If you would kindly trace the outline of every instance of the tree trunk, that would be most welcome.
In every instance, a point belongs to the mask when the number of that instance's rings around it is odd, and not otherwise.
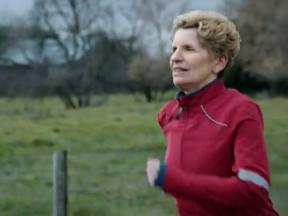
[[[150,85],[148,85],[144,87],[144,93],[146,100],[146,102],[151,103],[153,100],[152,94],[152,90]]]

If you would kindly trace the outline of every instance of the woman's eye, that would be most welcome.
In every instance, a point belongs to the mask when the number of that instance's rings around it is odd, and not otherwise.
[[[194,49],[193,48],[189,46],[185,46],[185,50],[188,51],[194,51]]]

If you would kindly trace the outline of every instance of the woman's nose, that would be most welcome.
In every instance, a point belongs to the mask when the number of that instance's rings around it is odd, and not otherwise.
[[[181,52],[176,50],[173,54],[172,53],[171,60],[172,62],[176,62],[183,61],[183,57],[181,53]]]

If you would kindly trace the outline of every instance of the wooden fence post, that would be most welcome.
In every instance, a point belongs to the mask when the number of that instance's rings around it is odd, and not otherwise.
[[[53,153],[53,216],[68,216],[68,207],[67,209],[68,201],[68,176],[67,155],[67,151],[58,151]]]

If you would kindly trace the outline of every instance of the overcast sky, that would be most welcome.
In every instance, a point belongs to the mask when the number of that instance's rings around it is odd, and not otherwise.
[[[0,12],[6,14],[8,13],[12,15],[14,14],[17,15],[22,15],[22,14],[27,12],[32,5],[33,1],[34,0],[0,0]]]
[[[5,15],[7,14],[11,16],[16,15],[20,16],[26,13],[31,7],[33,3],[33,0],[0,0],[0,13]],[[221,0],[204,0],[206,1],[200,0],[191,0],[193,1],[196,8],[205,9],[209,9],[214,10],[217,4],[221,3],[223,1]],[[168,1],[170,0],[166,0]]]
[[[9,20],[13,20],[13,18],[19,18],[24,17],[32,6],[34,0],[0,0],[0,25],[9,22]],[[194,9],[196,9],[217,10],[217,6],[223,2],[223,0],[190,0],[193,5]],[[16,60],[22,61],[23,56],[21,54],[20,56],[15,54],[15,60],[18,59]]]

